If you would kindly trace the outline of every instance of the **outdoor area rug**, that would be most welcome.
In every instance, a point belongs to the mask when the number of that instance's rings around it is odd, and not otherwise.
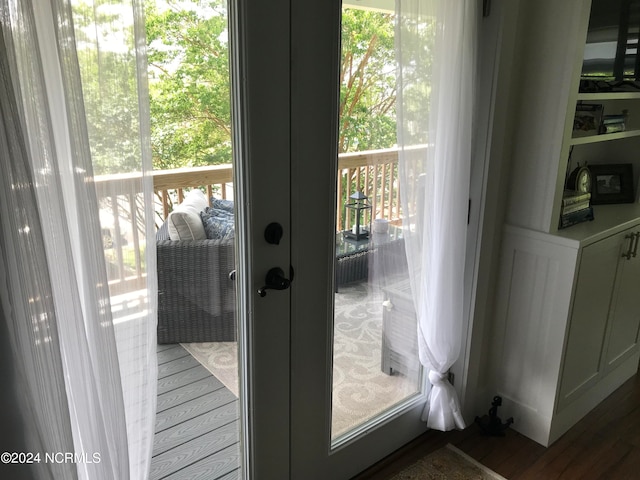
[[[388,375],[381,371],[382,305],[383,298],[381,292],[372,290],[365,283],[342,287],[335,298],[335,322],[333,390],[332,436],[336,437],[394,405],[418,391],[416,381],[398,374]],[[237,369],[237,346],[235,342],[201,343],[182,344],[186,350],[237,396],[238,392]]]
[[[427,455],[391,478],[391,480],[505,480],[505,478],[484,466],[451,444],[445,446]]]

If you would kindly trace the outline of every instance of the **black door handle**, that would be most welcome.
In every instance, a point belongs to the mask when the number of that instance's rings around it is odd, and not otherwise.
[[[265,280],[265,285],[257,290],[258,294],[262,297],[266,296],[267,292],[266,291],[270,289],[275,290],[284,290],[289,288],[292,280],[293,280],[293,267],[290,268],[290,279],[287,279],[284,275],[284,271],[278,267],[274,267],[269,270],[266,275]]]

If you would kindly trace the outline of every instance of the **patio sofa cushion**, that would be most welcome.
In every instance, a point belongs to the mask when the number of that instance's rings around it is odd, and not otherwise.
[[[216,198],[211,196],[211,204],[212,208],[220,209],[228,212],[234,214],[234,204],[233,200],[221,199]]]
[[[234,218],[232,213],[218,208],[207,207],[200,215],[206,234],[206,238],[211,239],[215,239],[230,240],[234,238]]]
[[[167,219],[169,238],[174,241],[185,240],[201,240],[206,239],[206,235],[202,221],[200,217],[200,212],[206,208],[208,204],[206,197],[203,192],[198,189],[193,189],[187,195],[182,203],[176,207],[169,215]]]

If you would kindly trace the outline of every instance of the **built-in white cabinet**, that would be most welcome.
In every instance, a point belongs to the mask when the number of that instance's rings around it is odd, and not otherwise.
[[[552,443],[638,370],[640,313],[640,206],[637,197],[640,166],[640,93],[578,94],[583,51],[590,11],[590,0],[523,0],[519,2],[518,38],[512,68],[514,80],[522,87],[513,102],[512,116],[514,132],[508,155],[510,171],[494,312],[491,371],[497,394],[503,397],[502,417],[514,417],[513,428],[543,445]],[[562,229],[558,228],[566,175],[579,163],[634,163],[636,202],[631,204],[598,205],[594,207],[594,220]],[[626,109],[631,114],[627,132],[576,138],[572,133],[576,105],[580,102],[601,103],[611,114]]]
[[[636,351],[638,347],[640,319],[640,259],[638,252],[640,237],[640,224],[618,236],[615,240],[622,245],[622,252],[618,261],[618,268],[612,296],[606,346],[604,351],[605,367],[608,371],[615,368]]]
[[[637,351],[640,320],[640,259],[637,255],[640,224],[618,233],[583,248],[580,257],[571,316],[568,327],[557,409],[561,409],[586,392],[605,375],[617,367]]]
[[[578,226],[574,233],[586,234],[580,239],[510,226],[505,226],[495,316],[494,342],[497,347],[492,366],[498,395],[503,397],[503,416],[515,418],[512,428],[545,446],[552,443],[625,381],[637,372],[640,355],[638,336],[640,325],[640,257],[638,243],[640,236],[640,206],[629,205],[627,215],[635,212],[635,220],[603,230],[596,230],[593,223]]]

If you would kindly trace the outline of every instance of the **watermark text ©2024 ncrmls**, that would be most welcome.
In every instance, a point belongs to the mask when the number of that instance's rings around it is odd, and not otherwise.
[[[101,455],[97,452],[91,454],[84,452],[79,453],[75,452],[47,452],[43,453],[23,452],[3,452],[0,456],[0,462],[4,464],[22,464],[45,463],[61,464],[62,463],[84,464],[101,463]]]

